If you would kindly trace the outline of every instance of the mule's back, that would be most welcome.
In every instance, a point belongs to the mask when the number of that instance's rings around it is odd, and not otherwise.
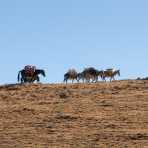
[[[67,73],[64,74],[64,80],[71,79],[76,79],[77,77],[77,73],[75,69],[69,69]]]
[[[67,72],[69,76],[69,77],[73,78],[77,77],[77,71],[74,69],[69,69],[69,71]]]
[[[95,68],[91,67],[87,68],[85,68],[83,72],[85,75],[97,75],[97,70]]]

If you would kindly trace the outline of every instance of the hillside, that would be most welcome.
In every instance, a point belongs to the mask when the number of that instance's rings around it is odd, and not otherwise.
[[[123,81],[117,81],[109,83],[85,84],[52,84],[10,85],[0,86],[0,148],[11,148],[15,147],[20,148],[94,148],[144,148],[148,147],[148,81],[144,80],[127,80]]]

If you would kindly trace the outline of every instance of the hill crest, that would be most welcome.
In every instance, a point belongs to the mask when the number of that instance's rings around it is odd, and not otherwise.
[[[0,127],[1,134],[0,135],[0,146],[5,148],[12,147],[60,147],[72,148],[81,147],[89,148],[92,147],[106,147],[141,147],[148,146],[148,121],[147,112],[148,104],[147,100],[148,96],[148,81],[140,80],[127,80],[125,81],[116,81],[109,83],[83,84],[30,84],[22,85],[16,84],[0,86],[0,114],[1,118]]]

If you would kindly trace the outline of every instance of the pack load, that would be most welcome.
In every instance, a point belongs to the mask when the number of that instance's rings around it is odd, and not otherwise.
[[[34,72],[35,72],[36,68],[35,66],[28,65],[24,67],[25,73],[29,76],[33,76]]]

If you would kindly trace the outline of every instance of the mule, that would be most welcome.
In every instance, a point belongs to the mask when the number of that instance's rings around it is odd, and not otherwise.
[[[117,75],[120,76],[120,70],[108,69],[106,71],[105,69],[103,76],[103,80],[106,81],[106,78],[110,78],[110,82],[113,80],[115,80],[115,76]]]
[[[88,67],[90,68],[85,68],[81,74],[82,78],[83,76],[83,82],[85,80],[88,84],[91,80],[91,82],[97,82],[98,80],[98,76],[101,74],[100,71],[99,71],[92,67]]]
[[[67,85],[68,80],[71,80],[73,84],[74,80],[77,80],[77,73],[75,69],[69,69],[67,73],[64,74],[64,83],[65,81]]]
[[[19,71],[18,74],[18,78],[17,76],[18,82],[21,81],[21,83],[27,83],[25,82],[32,83],[35,81],[40,82],[39,74],[40,76],[40,74],[45,77],[46,75],[45,76],[45,71],[41,69],[37,69],[32,73],[34,74],[30,75],[27,73],[26,73],[25,69],[23,69]]]

